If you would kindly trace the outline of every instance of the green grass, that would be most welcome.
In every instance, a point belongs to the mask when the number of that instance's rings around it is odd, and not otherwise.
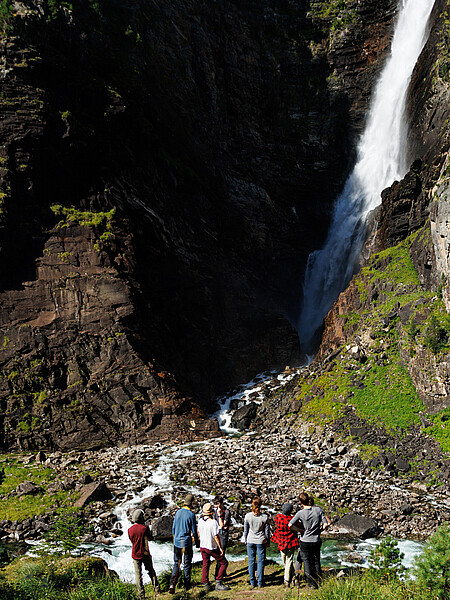
[[[380,422],[389,428],[396,429],[406,429],[410,426],[419,423],[418,412],[426,410],[420,399],[409,375],[406,370],[400,363],[399,357],[395,357],[398,361],[385,366],[374,365],[364,377],[365,390],[355,389],[352,403],[358,408],[358,413],[369,421]]]
[[[450,408],[446,408],[435,415],[427,415],[427,419],[434,424],[433,425],[424,429],[424,432],[431,436],[439,442],[444,452],[450,452]]]
[[[393,247],[387,249],[373,255],[370,260],[369,265],[362,269],[360,277],[365,279],[370,283],[374,283],[379,279],[381,274],[383,280],[388,280],[395,285],[418,285],[420,284],[416,270],[410,256],[409,251],[412,242],[416,236],[414,234],[406,240]]]
[[[8,455],[5,463],[5,456],[0,457],[2,467],[5,473],[4,481],[0,485],[0,519],[16,520],[21,521],[32,516],[41,515],[53,508],[60,509],[73,504],[77,496],[76,492],[62,491],[49,494],[45,491],[47,487],[55,478],[55,473],[52,469],[39,465],[24,465],[18,462],[16,457]],[[3,497],[15,489],[19,484],[28,480],[43,488],[44,492],[34,496],[28,495],[18,497],[14,495],[8,498]]]
[[[401,434],[411,426],[419,424],[419,412],[426,412],[426,408],[418,394],[403,359],[406,353],[413,358],[419,348],[427,348],[423,368],[433,377],[435,366],[434,361],[450,350],[450,318],[437,291],[423,289],[410,256],[410,248],[413,243],[429,244],[429,227],[425,226],[398,245],[373,255],[367,264],[353,280],[360,295],[361,309],[357,311],[353,310],[341,315],[345,340],[338,356],[327,371],[317,375],[312,380],[307,374],[299,377],[299,392],[296,398],[305,401],[299,412],[301,417],[319,424],[332,421],[341,416],[343,404],[352,404],[356,409],[356,414],[369,422],[386,427]],[[444,414],[429,418],[434,424],[426,431],[439,442],[445,451],[450,450],[450,419]],[[350,348],[364,338],[365,359],[359,362],[351,355]],[[411,314],[406,322],[401,322],[399,316],[392,317],[392,311],[409,305]]]
[[[350,575],[338,579],[325,570],[324,579],[319,589],[315,590],[307,588],[302,580],[300,588],[283,589],[283,568],[269,560],[265,567],[265,587],[257,592],[251,591],[248,584],[247,561],[229,563],[227,582],[230,586],[230,591],[205,593],[200,582],[201,569],[198,565],[193,568],[193,588],[188,592],[178,586],[174,596],[170,596],[166,592],[161,595],[163,599],[186,600],[199,600],[210,598],[214,600],[241,600],[258,598],[258,600],[295,600],[307,598],[313,600],[411,600],[430,600],[435,597],[425,588],[418,586],[414,581],[408,580],[401,582],[395,579],[383,580],[371,571]],[[89,559],[84,558],[71,561],[67,567],[61,562],[39,560],[21,559],[3,570],[6,579],[0,578],[0,592],[2,600],[85,600],[133,600],[137,598],[134,585],[122,583],[116,579],[99,576],[99,570],[93,568],[96,559],[90,559],[94,563],[90,566],[85,564]],[[149,583],[146,587],[146,596],[150,598],[154,597],[152,587]],[[161,575],[161,583],[165,577]]]

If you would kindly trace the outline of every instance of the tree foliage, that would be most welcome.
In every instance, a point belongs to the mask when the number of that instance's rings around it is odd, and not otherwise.
[[[434,599],[447,600],[450,596],[450,529],[448,524],[444,524],[430,537],[426,545],[423,553],[416,559],[415,568],[415,573],[417,585],[429,591],[429,597]]]
[[[405,574],[405,568],[402,563],[404,555],[398,548],[398,542],[390,536],[387,536],[383,541],[372,550],[369,559],[369,563],[375,575],[380,578],[386,580],[398,579]]]

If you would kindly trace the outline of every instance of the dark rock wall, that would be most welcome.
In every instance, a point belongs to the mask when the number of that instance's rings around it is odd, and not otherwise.
[[[298,360],[298,338],[288,322],[294,321],[300,301],[302,272],[309,252],[323,243],[332,204],[349,168],[373,83],[387,51],[396,1],[358,2],[347,27],[336,27],[336,19],[309,11],[309,2],[276,1],[214,2],[115,0],[74,2],[71,9],[41,0],[17,2],[0,43],[1,86],[0,121],[0,256],[3,347],[0,360],[4,373],[1,393],[4,446],[41,444],[62,446],[95,445],[168,434],[161,418],[191,412],[201,418],[197,402],[209,410],[214,395],[262,370]],[[113,244],[101,243],[95,225],[73,224],[62,232],[50,207],[53,203],[94,213],[115,209]],[[82,406],[85,417],[56,425],[57,404]],[[47,370],[29,387],[26,373],[40,363]],[[61,268],[74,257],[76,271]]]

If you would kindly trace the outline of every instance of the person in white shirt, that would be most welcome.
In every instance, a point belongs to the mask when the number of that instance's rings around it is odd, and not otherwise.
[[[198,532],[200,540],[200,550],[202,557],[203,564],[202,571],[202,583],[206,591],[213,589],[209,583],[209,570],[211,558],[215,559],[219,566],[215,587],[216,591],[225,591],[231,588],[222,582],[228,564],[221,545],[219,534],[219,526],[217,522],[213,517],[214,513],[214,508],[210,503],[206,503],[203,507],[201,516],[198,523]]]

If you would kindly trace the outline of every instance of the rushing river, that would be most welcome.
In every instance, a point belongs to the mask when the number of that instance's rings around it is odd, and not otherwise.
[[[176,447],[141,447],[141,451],[155,458],[157,466],[150,471],[148,477],[148,487],[116,507],[116,513],[124,534],[114,540],[113,544],[107,547],[96,547],[96,554],[102,557],[107,563],[109,568],[115,570],[123,581],[134,581],[134,572],[131,557],[131,544],[128,539],[127,530],[131,525],[127,517],[127,512],[145,498],[158,494],[162,495],[169,504],[173,504],[172,495],[174,484],[170,476],[172,467],[180,458],[192,455],[199,445],[208,445],[208,441]],[[272,390],[283,385],[296,374],[297,370],[293,370],[288,373],[276,375],[269,373],[256,377],[253,381],[219,400],[221,406],[216,415],[224,431],[232,435],[238,435],[237,431],[230,426],[230,406],[240,406],[251,400],[258,402],[263,398],[265,389],[268,385]],[[358,553],[365,562],[371,550],[380,541],[375,539],[363,540],[346,540],[325,540],[322,549],[323,566],[335,567],[355,565],[348,559],[351,553]],[[172,563],[172,544],[168,542],[150,542],[150,548],[157,574],[170,568]],[[411,566],[414,559],[421,552],[423,545],[415,541],[399,540],[399,548],[405,555],[404,564],[407,568]],[[246,558],[245,547],[242,543],[229,549],[228,560],[240,560]],[[183,494],[190,492],[205,499],[205,502],[212,499],[211,495],[197,488],[183,484]],[[273,543],[267,556],[281,564],[281,557]],[[200,552],[194,549],[194,561],[201,560]]]

